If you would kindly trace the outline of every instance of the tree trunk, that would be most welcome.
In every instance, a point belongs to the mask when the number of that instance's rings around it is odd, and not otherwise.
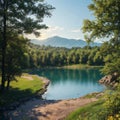
[[[4,0],[3,9],[4,9],[3,16],[3,33],[2,46],[2,76],[1,87],[1,91],[4,91],[5,87],[5,63],[6,49],[6,1]]]
[[[9,90],[10,84],[10,79],[8,77],[6,89]]]

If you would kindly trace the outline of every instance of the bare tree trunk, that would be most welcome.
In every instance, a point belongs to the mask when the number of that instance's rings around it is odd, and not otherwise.
[[[3,33],[2,46],[2,76],[1,87],[1,91],[4,91],[5,87],[5,63],[6,49],[6,0],[4,0],[3,7],[4,10],[3,15]]]

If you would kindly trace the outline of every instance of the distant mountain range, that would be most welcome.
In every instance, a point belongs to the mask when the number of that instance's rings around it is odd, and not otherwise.
[[[55,37],[48,38],[44,40],[38,40],[32,39],[31,42],[38,45],[50,46],[57,47],[63,47],[68,48],[77,47],[81,47],[81,48],[87,45],[87,43],[83,40],[70,39],[64,38],[57,36],[53,36]],[[94,46],[101,46],[101,43],[99,43],[93,42],[95,43],[92,43],[89,45],[93,47]]]

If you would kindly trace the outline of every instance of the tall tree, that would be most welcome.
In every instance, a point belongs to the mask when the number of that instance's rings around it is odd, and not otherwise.
[[[88,6],[89,10],[91,10],[92,11],[95,18],[93,19],[95,20],[87,20],[89,19],[84,20],[84,24],[82,29],[84,34],[85,33],[86,33],[90,40],[93,41],[97,38],[99,39],[100,38],[108,39],[111,41],[107,43],[109,47],[105,47],[103,48],[107,50],[106,51],[112,50],[111,57],[111,62],[106,62],[105,69],[108,68],[107,66],[109,66],[109,70],[111,66],[112,69],[114,65],[114,68],[116,64],[113,63],[116,61],[116,60],[119,61],[120,51],[120,0],[91,0],[94,2]],[[103,70],[106,72],[104,73],[111,73],[112,71]],[[118,72],[118,66],[116,70],[113,70],[117,72]],[[119,68],[119,73],[120,73],[120,69]],[[120,64],[118,65],[119,67],[120,65]],[[106,49],[109,48],[111,49]]]
[[[93,41],[94,39],[99,38],[109,39],[109,42],[104,43],[101,48],[101,53],[104,55],[105,65],[103,69],[103,72],[106,74],[111,74],[115,73],[118,76],[120,76],[120,0],[93,0],[93,4],[89,5],[89,9],[92,11],[93,11],[95,18],[94,20],[86,20],[84,21],[83,32],[88,34],[90,39]],[[120,99],[119,95],[120,91],[119,87],[118,86],[118,88],[106,95],[107,96],[107,100],[106,98],[105,102],[106,105],[104,111],[106,111],[107,112],[103,112],[102,119],[117,119],[115,116],[120,114]],[[118,78],[114,78],[114,80],[120,80],[120,77],[116,77]],[[112,116],[112,118],[109,117]],[[119,86],[119,83],[118,85]]]
[[[21,34],[22,33],[33,33],[37,36],[41,34],[39,32],[38,30],[43,28],[47,28],[47,26],[39,23],[43,22],[43,18],[46,16],[51,16],[51,10],[54,8],[50,5],[45,3],[44,0],[19,0],[21,1],[13,0],[0,0],[0,33],[2,41],[1,43],[2,53],[2,61],[1,59],[2,68],[1,66],[2,71],[2,75],[1,90],[4,90],[5,84],[5,75],[6,71],[5,67],[6,55],[6,47],[8,42],[7,39],[6,34],[7,36],[7,31],[15,31]]]
[[[22,71],[22,69],[23,65],[28,64],[23,61],[26,61],[25,55],[28,51],[27,50],[27,44],[28,40],[24,38],[25,37],[19,35],[16,33],[11,32],[11,34],[10,32],[8,36],[7,34],[8,45],[7,43],[6,50],[6,52],[5,71],[6,69],[5,74],[5,78],[6,82],[5,80],[7,86],[6,87],[8,91],[10,84],[10,83],[12,80],[16,80],[16,76],[17,76],[21,75]]]

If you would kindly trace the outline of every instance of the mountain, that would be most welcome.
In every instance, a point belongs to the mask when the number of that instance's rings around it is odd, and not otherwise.
[[[43,45],[47,46],[60,47],[70,48],[75,47],[81,47],[81,48],[87,45],[87,43],[83,40],[70,39],[64,38],[57,36],[53,36],[55,37],[48,38],[44,40],[38,40],[32,39],[31,42],[38,45]],[[92,43],[89,45],[93,47],[94,46],[99,46],[102,44],[100,43],[94,43],[96,42]]]

